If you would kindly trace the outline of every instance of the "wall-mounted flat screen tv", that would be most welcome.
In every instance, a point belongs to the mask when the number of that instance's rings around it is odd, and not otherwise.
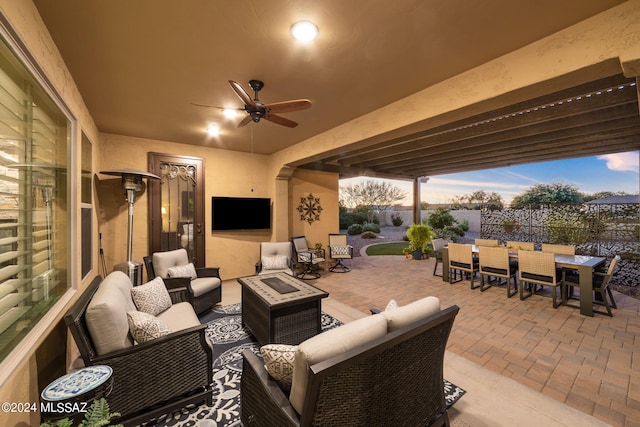
[[[212,196],[212,231],[235,230],[271,229],[271,203],[269,198],[254,198],[228,197]]]

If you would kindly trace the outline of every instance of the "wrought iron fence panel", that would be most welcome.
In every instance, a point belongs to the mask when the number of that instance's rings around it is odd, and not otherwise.
[[[481,238],[497,239],[502,243],[509,241],[525,241],[534,242],[536,249],[540,249],[542,243],[568,244],[575,245],[577,254],[607,257],[608,261],[616,255],[620,255],[621,261],[612,283],[630,286],[640,286],[640,204],[604,204],[588,203],[579,205],[554,205],[544,206],[537,209],[506,209],[498,211],[483,210],[481,214]]]

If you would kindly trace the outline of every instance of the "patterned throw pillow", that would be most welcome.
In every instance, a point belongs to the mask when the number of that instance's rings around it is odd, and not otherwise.
[[[135,341],[142,343],[164,336],[172,332],[169,326],[156,317],[140,311],[129,311],[127,314],[130,332]]]
[[[131,290],[132,298],[138,310],[155,316],[171,307],[172,303],[170,296],[161,277],[156,277],[156,278],[140,286],[134,286]]]
[[[295,354],[297,346],[281,344],[268,344],[261,347],[260,351],[265,361],[265,367],[270,376],[276,380],[285,390],[289,390],[291,387]]]
[[[284,255],[278,255],[274,256],[262,256],[262,264],[263,270],[280,270],[288,268],[288,257]]]
[[[193,263],[189,263],[183,266],[177,266],[168,268],[168,277],[188,277],[192,279],[197,279],[197,274]]]

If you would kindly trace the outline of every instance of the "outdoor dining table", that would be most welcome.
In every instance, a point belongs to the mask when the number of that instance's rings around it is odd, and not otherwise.
[[[580,314],[593,317],[593,270],[599,266],[606,262],[606,258],[602,257],[583,255],[555,255],[555,262],[556,266],[577,271],[579,275],[580,303]],[[449,266],[448,247],[442,249],[442,265],[446,268],[443,268],[442,280],[449,283]],[[517,250],[511,251],[509,253],[510,258],[517,258]],[[472,245],[472,253],[479,253],[478,246]]]

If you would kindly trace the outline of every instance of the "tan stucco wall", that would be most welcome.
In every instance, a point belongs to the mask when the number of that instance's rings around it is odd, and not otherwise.
[[[322,243],[323,249],[328,247],[328,234],[339,232],[338,189],[338,177],[334,174],[301,170],[296,170],[289,182],[290,193],[291,237],[304,235],[310,248],[317,243]],[[306,198],[311,194],[314,199],[319,199],[319,204],[322,209],[319,220],[310,223],[300,219],[300,215],[297,209],[300,204],[302,198]]]
[[[213,194],[246,195],[249,190],[250,179],[243,173],[238,173],[237,164],[245,172],[250,169],[264,174],[265,180],[253,182],[258,189],[253,194],[272,197],[278,202],[274,209],[278,218],[272,232],[279,240],[300,234],[306,235],[310,244],[321,241],[326,248],[327,234],[337,228],[337,178],[330,174],[296,171],[290,180],[276,180],[284,165],[292,164],[326,150],[339,150],[341,146],[371,139],[382,133],[405,132],[413,125],[454,112],[468,115],[533,96],[542,86],[547,92],[562,85],[581,83],[575,79],[597,78],[623,69],[629,74],[636,75],[639,69],[640,47],[640,0],[632,0],[584,22],[394,103],[273,155],[265,165],[259,165],[242,154],[157,141],[143,141],[132,138],[99,134],[76,86],[30,0],[0,0],[0,10],[7,17],[78,122],[74,137],[74,141],[80,141],[80,131],[85,131],[95,148],[94,172],[113,167],[135,167],[146,169],[146,151],[170,152],[206,158],[206,192],[208,196]],[[272,236],[237,235],[209,236],[207,240],[207,262],[222,264],[224,276],[229,277],[251,274],[250,266],[257,257],[257,242]],[[0,387],[0,401],[38,402],[37,367],[33,353],[37,346],[36,342],[31,352]],[[120,260],[125,258],[126,219],[119,210],[112,218],[100,223],[101,231],[123,236],[122,244],[111,241],[105,250],[111,259]],[[309,193],[320,198],[324,209],[320,221],[309,226],[294,217],[300,197]],[[39,420],[35,414],[1,414],[1,425],[37,425]],[[140,260],[146,249],[146,223],[139,222],[135,229],[134,257]],[[136,203],[136,220],[146,217],[146,198],[143,194]],[[79,185],[79,177],[73,177],[72,191]],[[72,263],[77,277],[80,266],[74,259]],[[92,277],[82,283],[73,283],[82,290]],[[288,222],[283,221],[283,213],[291,216]],[[98,259],[94,259],[94,275],[97,271]],[[472,104],[478,107],[464,108]],[[448,118],[457,118],[453,113]]]
[[[171,142],[143,139],[110,134],[102,134],[98,170],[129,168],[140,170],[148,170],[148,152],[199,157],[204,159],[205,179],[205,222],[204,226],[206,254],[206,265],[220,267],[222,279],[228,279],[253,274],[255,264],[259,257],[259,242],[271,240],[271,231],[243,231],[211,232],[211,196],[261,197],[272,198],[275,190],[274,178],[269,176],[265,156]],[[110,272],[113,265],[126,260],[126,239],[128,219],[127,206],[118,179],[101,174],[98,186],[98,205],[99,226],[102,233],[107,268]],[[148,200],[146,191],[137,197],[134,209],[133,260],[142,263],[142,257],[148,255]]]

